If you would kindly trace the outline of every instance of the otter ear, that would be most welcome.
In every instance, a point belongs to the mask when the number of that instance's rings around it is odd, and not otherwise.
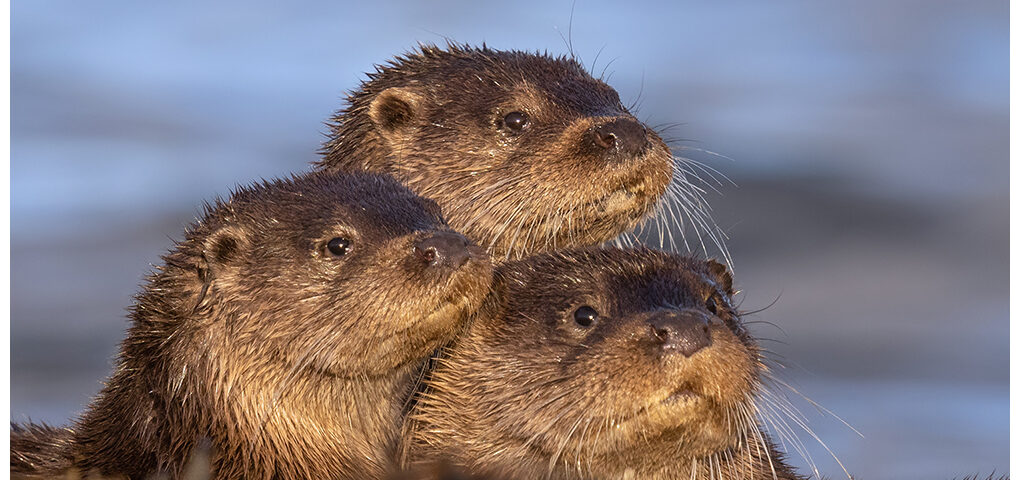
[[[372,99],[368,110],[369,116],[383,135],[391,134],[409,126],[420,114],[420,110],[423,103],[420,95],[409,88],[403,87],[391,87],[379,93]]]
[[[213,276],[220,272],[237,264],[248,244],[248,238],[244,231],[236,227],[226,226],[219,229],[208,235],[204,242],[202,255],[205,264]]]
[[[718,286],[720,286],[729,295],[733,295],[733,281],[732,276],[728,268],[723,264],[713,259],[705,261],[709,271],[713,276]]]

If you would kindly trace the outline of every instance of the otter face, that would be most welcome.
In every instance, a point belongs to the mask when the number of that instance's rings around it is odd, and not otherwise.
[[[498,461],[506,454],[504,465],[526,465],[528,460],[515,462],[514,456],[527,459],[541,470],[556,468],[586,478],[614,478],[626,468],[635,469],[639,479],[737,446],[754,424],[748,409],[758,383],[757,347],[740,322],[731,302],[732,284],[729,274],[721,264],[646,250],[584,249],[540,256],[500,266],[493,292],[479,311],[469,333],[456,342],[429,381],[430,388],[413,414],[414,444],[436,459],[447,455],[471,468]]]
[[[203,318],[213,318],[238,347],[237,354],[282,360],[286,366],[346,377],[384,374],[413,361],[419,361],[451,337],[486,294],[491,280],[491,267],[483,250],[446,226],[435,203],[418,197],[391,179],[372,175],[337,175],[319,174],[243,189],[214,209],[202,235],[202,255],[207,265],[202,297],[197,308],[207,311]]]
[[[673,173],[671,151],[655,132],[637,120],[620,101],[616,90],[587,73],[576,60],[521,52],[453,47],[447,50],[424,46],[421,52],[398,59],[375,74],[351,98],[351,106],[335,118],[336,125],[322,165],[327,169],[389,172],[418,193],[440,203],[452,227],[483,245],[497,258],[519,258],[527,254],[601,243],[630,230],[651,211],[665,192]]]

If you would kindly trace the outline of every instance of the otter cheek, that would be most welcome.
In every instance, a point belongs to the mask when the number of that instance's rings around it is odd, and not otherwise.
[[[584,381],[580,391],[587,391],[594,398],[590,403],[590,408],[600,410],[600,414],[610,417],[619,418],[628,417],[646,405],[647,399],[660,386],[662,375],[653,358],[643,354],[627,342],[612,342],[610,338],[605,345],[587,361],[579,364],[571,375]]]
[[[713,339],[717,339],[719,363],[728,367],[725,376],[721,375],[717,382],[720,386],[719,393],[724,397],[719,400],[726,403],[743,403],[747,396],[753,393],[757,377],[757,366],[754,361],[755,355],[730,331],[724,327],[717,327],[713,332]]]

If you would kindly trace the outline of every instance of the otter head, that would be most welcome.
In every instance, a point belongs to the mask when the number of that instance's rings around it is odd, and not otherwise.
[[[410,419],[410,459],[442,459],[480,472],[517,472],[521,478],[622,478],[629,469],[639,478],[688,478],[696,461],[738,448],[754,425],[749,406],[758,384],[759,369],[756,344],[744,329],[731,302],[732,280],[722,264],[647,250],[608,250],[591,248],[544,255],[502,265],[497,271],[497,282],[470,329],[440,361]]]
[[[437,347],[451,340],[488,292],[493,272],[484,251],[447,227],[436,203],[421,198],[391,178],[370,174],[312,174],[239,188],[229,199],[216,202],[164,259],[166,264],[150,277],[132,310],[133,321],[112,378],[75,427],[74,466],[114,477],[148,478],[159,471],[175,478],[207,439],[210,464],[215,478],[328,478],[340,472],[347,478],[381,478],[400,430],[401,412],[419,369]]]
[[[587,72],[575,59],[515,51],[500,51],[451,45],[445,50],[430,45],[381,67],[349,99],[349,106],[333,119],[332,131],[319,167],[329,170],[388,172],[420,194],[440,203],[452,227],[486,247],[497,258],[519,258],[527,254],[605,242],[630,229],[647,216],[665,192],[672,175],[672,154],[657,134],[635,118],[621,102],[615,90]]]
[[[199,249],[195,290],[193,324],[186,327],[227,338],[233,347],[219,351],[240,363],[275,365],[290,370],[357,378],[385,375],[409,363],[419,361],[452,336],[487,291],[492,271],[484,251],[447,227],[435,203],[421,198],[391,179],[375,175],[315,174],[241,189],[228,200],[213,207],[205,222],[189,236]]]

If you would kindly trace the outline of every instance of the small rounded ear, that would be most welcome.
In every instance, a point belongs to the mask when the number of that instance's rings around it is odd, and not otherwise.
[[[732,275],[726,265],[723,264],[713,259],[705,261],[709,271],[713,276],[718,286],[722,288],[729,295],[733,295],[733,282]]]
[[[372,99],[368,110],[369,116],[382,134],[391,134],[409,126],[420,113],[422,102],[421,96],[409,88],[401,87],[391,87],[381,92]]]
[[[241,257],[241,253],[247,248],[248,240],[246,233],[242,229],[232,226],[228,226],[218,229],[206,237],[203,247],[203,258],[209,269],[213,275],[237,263]]]

